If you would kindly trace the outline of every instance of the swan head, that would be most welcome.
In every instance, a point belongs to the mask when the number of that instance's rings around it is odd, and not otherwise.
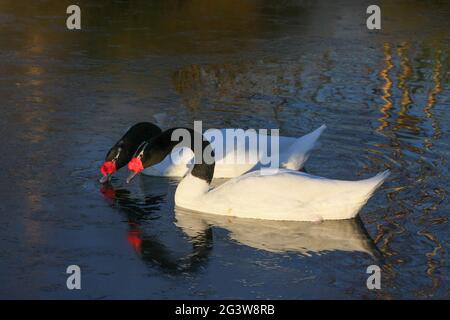
[[[169,154],[172,149],[172,146],[167,144],[163,139],[158,138],[154,138],[147,142],[142,143],[140,147],[138,148],[130,162],[128,164],[128,169],[132,172],[125,182],[130,183],[133,178],[146,168],[154,165],[160,162]]]
[[[129,159],[126,151],[123,145],[123,142],[119,142],[119,143],[112,147],[107,154],[104,162],[100,168],[100,171],[103,175],[101,179],[100,178],[100,183],[105,183],[110,181],[114,173],[118,170],[126,165]]]

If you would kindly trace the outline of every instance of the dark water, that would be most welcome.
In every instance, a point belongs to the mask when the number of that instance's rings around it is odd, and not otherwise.
[[[449,298],[449,128],[450,4],[444,1],[381,1],[382,31],[368,31],[365,26],[367,2],[263,1],[126,1],[78,2],[82,10],[82,31],[70,32],[65,29],[65,11],[70,1],[13,1],[0,1],[0,298],[287,298],[298,299],[321,298]],[[279,128],[282,135],[299,136],[326,122],[328,127],[321,144],[307,163],[308,172],[332,178],[353,179],[368,177],[389,167],[393,173],[390,178],[361,211],[359,220],[318,224],[259,222],[174,212],[172,200],[177,181],[163,178],[143,177],[130,186],[124,186],[124,171],[113,182],[113,188],[101,189],[97,181],[105,152],[129,125],[162,112],[171,115],[171,125],[192,125],[192,120],[203,120],[206,127]],[[82,269],[82,290],[66,290],[66,268],[75,263]],[[366,289],[366,268],[375,263],[382,268],[381,290]]]

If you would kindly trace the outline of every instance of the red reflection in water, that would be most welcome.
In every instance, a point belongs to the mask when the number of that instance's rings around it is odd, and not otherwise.
[[[108,186],[101,186],[100,191],[107,199],[114,200],[116,197],[115,191],[112,187]]]
[[[142,242],[141,233],[139,229],[129,229],[127,239],[128,241],[139,254],[141,250]]]
[[[129,221],[130,229],[127,234],[127,239],[136,252],[140,253],[141,251],[142,243],[142,239],[141,230],[133,223]],[[100,191],[106,199],[111,200],[116,200],[116,192],[112,186],[108,185],[103,185],[100,187]]]

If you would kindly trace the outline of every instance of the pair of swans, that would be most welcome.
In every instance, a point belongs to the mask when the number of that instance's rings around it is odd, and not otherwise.
[[[159,126],[155,124],[146,122],[134,124],[113,147],[108,152],[104,162],[100,169],[103,175],[99,182],[103,183],[110,181],[113,174],[126,165],[131,161],[133,156],[144,142],[149,141],[163,132]],[[237,177],[247,172],[257,169],[260,165],[260,155],[257,150],[247,145],[240,143],[232,145],[232,149],[227,147],[232,144],[225,139],[223,146],[217,141],[213,140],[211,131],[207,130],[203,136],[210,141],[214,150],[220,148],[227,150],[220,159],[216,157],[214,174],[214,178],[232,178]],[[308,159],[320,136],[327,126],[323,125],[310,133],[299,138],[279,136],[280,167],[293,170],[301,170]],[[146,175],[173,177],[183,177],[192,168],[194,153],[189,149],[183,148],[179,148],[174,150],[164,150],[171,154],[161,160],[162,161],[146,168],[141,172]],[[235,155],[241,158],[246,157],[250,159],[255,159],[258,161],[237,161]],[[267,135],[257,134],[258,144],[261,139],[268,139]],[[225,131],[228,129],[221,129],[222,136],[226,136]]]
[[[129,170],[134,171],[127,180],[128,183],[138,174],[142,172],[155,175],[184,176],[177,188],[175,195],[175,206],[194,211],[245,218],[298,221],[314,221],[347,219],[354,218],[376,189],[382,184],[389,174],[389,170],[368,179],[357,181],[346,181],[327,179],[296,171],[302,167],[325,127],[323,126],[309,134],[298,139],[285,137],[280,137],[280,155],[282,169],[265,170],[257,169],[259,163],[235,167],[225,160],[224,165],[202,161],[192,164],[192,154],[181,155],[182,162],[173,163],[171,155],[179,141],[173,141],[172,133],[179,128],[173,128],[156,134],[151,138],[146,140],[135,150],[134,157],[130,158],[131,145],[136,146],[137,142],[129,143],[131,136],[134,140],[135,135],[131,133],[133,126],[110,151],[101,170],[104,175],[101,181],[108,181],[111,175],[127,161]],[[213,177],[234,177],[217,188],[209,188]],[[202,151],[212,154],[215,147],[205,138],[202,144]],[[193,141],[190,145],[194,146],[194,136],[200,134],[187,128]],[[237,153],[251,151],[244,147],[238,147]],[[147,125],[148,129],[156,129],[150,124],[137,124],[139,128]]]

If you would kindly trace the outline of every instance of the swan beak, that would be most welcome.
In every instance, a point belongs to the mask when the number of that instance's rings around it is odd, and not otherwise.
[[[129,184],[134,177],[139,174],[139,171],[133,171],[128,177],[126,180],[126,183]]]
[[[102,184],[106,184],[104,183],[110,182],[112,175],[110,174],[105,174],[107,175],[103,175],[99,180],[99,182]]]

